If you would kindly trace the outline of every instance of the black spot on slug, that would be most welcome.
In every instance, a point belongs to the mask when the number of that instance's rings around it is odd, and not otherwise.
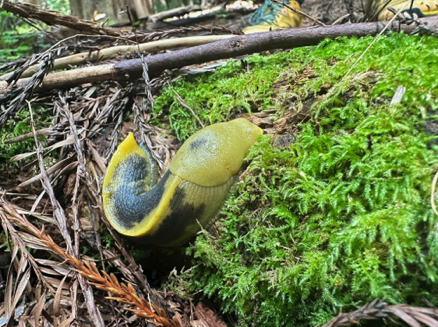
[[[148,172],[147,165],[149,164],[145,158],[135,155],[131,155],[116,167],[114,174],[114,181],[124,181],[115,187],[115,190],[112,196],[112,202],[114,205],[116,213],[116,217],[118,217],[118,223],[127,229],[132,228],[135,224],[139,222],[153,210],[158,204],[164,191],[164,185],[171,172],[166,172],[157,184],[150,190],[146,187]]]
[[[199,148],[203,146],[207,143],[207,140],[204,138],[198,138],[196,139],[190,143],[190,150],[194,150]]]
[[[183,188],[178,186],[175,190],[174,194],[169,204],[170,208],[170,213],[164,218],[156,232],[152,235],[142,236],[141,240],[139,240],[142,244],[166,245],[180,238],[186,227],[193,224],[197,224],[196,219],[202,216],[207,204],[203,203],[197,206],[187,202],[187,193]]]

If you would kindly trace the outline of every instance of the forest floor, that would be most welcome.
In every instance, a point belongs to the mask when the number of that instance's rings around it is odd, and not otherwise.
[[[24,99],[17,90],[0,99],[2,107],[0,143],[0,217],[3,228],[0,255],[0,324],[12,319],[27,324],[145,326],[149,322],[158,326],[295,326],[336,325],[373,319],[373,326],[386,323],[437,326],[438,288],[438,241],[434,175],[438,169],[437,142],[438,83],[434,72],[438,71],[437,37],[392,33],[381,37],[368,49],[374,37],[326,39],[317,45],[286,50],[267,51],[237,59],[193,66],[153,79],[149,85],[142,80],[131,82],[107,81],[36,92]],[[161,176],[181,143],[204,125],[244,116],[265,131],[244,161],[244,171],[233,189],[215,224],[185,245],[172,250],[140,248],[118,235],[109,225],[102,210],[101,186],[106,167],[118,144],[130,130],[154,152]],[[328,25],[347,13],[362,16],[360,2],[305,0],[301,10]],[[58,49],[64,55],[110,45],[112,41],[82,38]],[[242,17],[230,19],[220,17],[212,23],[241,29]],[[106,62],[128,59],[133,54],[119,54]],[[20,101],[16,111],[4,115]],[[304,26],[314,24],[306,17]]]

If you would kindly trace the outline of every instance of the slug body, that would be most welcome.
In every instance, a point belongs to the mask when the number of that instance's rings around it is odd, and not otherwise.
[[[213,222],[225,200],[248,151],[262,131],[262,130],[241,117],[230,122],[213,124],[199,131],[187,139],[178,151],[163,176],[156,184],[156,166],[147,149],[138,145],[131,132],[119,146],[111,160],[104,178],[102,195],[104,211],[109,222],[119,233],[131,237],[135,242],[147,245],[169,247],[179,245],[193,236],[200,230],[200,225],[207,227]]]

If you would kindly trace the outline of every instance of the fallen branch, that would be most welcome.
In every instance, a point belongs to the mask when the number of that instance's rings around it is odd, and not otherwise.
[[[120,36],[124,34],[119,28],[106,27],[98,24],[94,21],[80,19],[74,16],[68,15],[63,15],[56,11],[50,10],[43,10],[34,5],[27,3],[12,2],[7,0],[2,0],[0,3],[0,8],[25,18],[36,19],[41,21],[49,25],[58,25],[65,26],[74,30],[89,34]]]
[[[154,21],[160,21],[169,18],[177,16],[183,16],[191,12],[201,11],[202,7],[198,5],[191,5],[187,6],[181,7],[171,9],[164,11],[158,13],[150,16],[151,20]]]
[[[268,50],[283,49],[314,45],[327,38],[332,39],[342,36],[350,37],[355,36],[360,37],[379,34],[388,22],[374,22],[370,23],[348,24],[343,25],[297,28],[238,36],[186,49],[150,56],[145,58],[148,68],[149,77],[155,77],[159,75],[165,70],[222,59],[240,56]],[[43,91],[56,88],[65,88],[87,83],[99,82],[107,80],[130,81],[140,78],[142,74],[143,68],[141,59],[122,60],[118,63],[95,66],[48,74],[36,91]],[[394,21],[388,26],[387,31],[411,33],[418,27],[414,24],[406,25]],[[419,19],[424,26],[436,28],[438,24],[438,15]],[[17,80],[16,86],[24,88],[30,81],[30,77]],[[6,82],[0,80],[0,94],[7,92],[9,88]]]
[[[94,51],[83,52],[57,59],[55,59],[51,70],[54,70],[66,68],[77,65],[83,65],[87,63],[94,63],[106,60],[118,54],[121,54],[137,52],[155,52],[182,47],[189,47],[212,42],[232,37],[234,35],[209,35],[207,36],[196,36],[190,37],[161,40],[140,44],[117,46]],[[29,77],[38,71],[39,65],[37,64],[31,66],[22,73],[21,78]],[[14,75],[14,71],[0,76],[0,81],[7,81]]]

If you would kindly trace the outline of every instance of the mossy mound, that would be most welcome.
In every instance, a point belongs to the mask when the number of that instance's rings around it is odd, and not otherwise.
[[[199,236],[189,251],[195,258],[190,274],[179,276],[189,282],[189,290],[199,292],[220,304],[223,311],[236,314],[241,325],[255,324],[261,326],[313,326],[322,323],[338,313],[340,306],[345,312],[376,298],[383,298],[390,302],[423,305],[425,299],[438,306],[438,242],[437,217],[433,212],[430,202],[432,179],[438,168],[437,148],[428,127],[438,108],[438,65],[437,38],[392,34],[377,41],[347,76],[343,77],[359,54],[370,42],[372,38],[328,40],[316,47],[299,49],[266,57],[254,56],[249,60],[251,72],[242,72],[236,63],[229,64],[217,74],[181,79],[175,87],[177,92],[203,105],[205,111],[198,111],[201,119],[214,121],[231,114],[233,110],[250,110],[255,103],[262,109],[275,108],[280,115],[288,111],[287,100],[294,94],[294,108],[301,108],[305,99],[313,99],[308,121],[301,124],[292,144],[285,148],[276,147],[267,135],[251,151],[248,169],[224,208],[218,235],[211,237],[207,235]],[[179,123],[181,135],[188,133],[196,120],[188,114],[185,118],[177,102],[171,104],[171,113]],[[400,103],[390,105],[391,98],[399,84],[406,89]],[[169,93],[164,93],[157,103],[170,104]],[[273,85],[283,85],[282,93],[272,94]]]

